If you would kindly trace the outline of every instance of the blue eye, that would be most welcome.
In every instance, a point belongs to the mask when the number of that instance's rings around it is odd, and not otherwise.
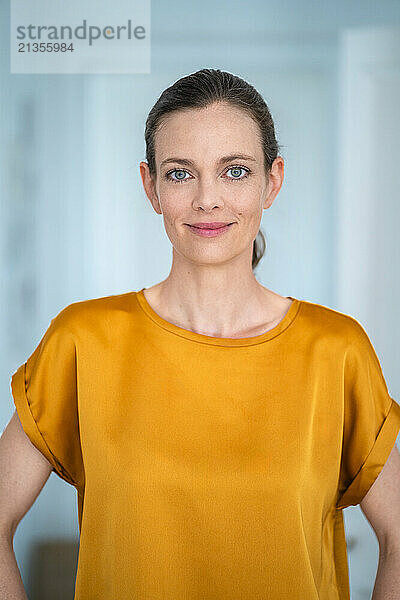
[[[233,177],[229,177],[227,178],[233,181],[236,180],[241,180],[247,178],[250,171],[250,170],[244,167],[240,166],[233,166],[228,169],[227,174],[230,170],[233,174]],[[241,177],[235,175],[240,175],[240,171],[244,171],[246,174]]]
[[[179,183],[183,181],[187,180],[187,178],[181,177],[174,178],[170,176],[174,173],[183,174],[189,174],[186,170],[182,169],[174,169],[165,174],[166,179],[167,179],[175,183]]]

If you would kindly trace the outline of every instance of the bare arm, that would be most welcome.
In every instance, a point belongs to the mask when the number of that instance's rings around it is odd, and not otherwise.
[[[27,600],[26,594],[16,560],[13,547],[13,539],[19,522],[32,506],[50,475],[53,467],[31,442],[23,429],[16,410],[0,438],[0,600]]]
[[[400,454],[395,444],[383,468],[374,483],[360,504],[362,510],[374,531],[379,542],[379,561],[375,584],[371,600],[400,600]]]

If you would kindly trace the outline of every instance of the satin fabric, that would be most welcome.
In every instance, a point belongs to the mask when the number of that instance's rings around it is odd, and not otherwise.
[[[394,445],[400,426],[400,405],[390,396],[377,355],[364,328],[352,317],[322,305],[291,297],[292,303],[280,323],[263,334],[246,338],[218,338],[186,330],[156,314],[141,290],[72,303],[56,314],[31,356],[12,374],[11,387],[15,405],[26,435],[51,463],[56,474],[76,488],[80,541],[75,600],[276,600],[350,600],[343,508],[359,504],[376,479]]]

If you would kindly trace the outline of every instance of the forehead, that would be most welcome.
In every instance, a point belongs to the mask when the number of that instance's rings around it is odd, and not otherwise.
[[[228,154],[233,151],[250,154],[261,159],[262,150],[259,126],[246,112],[238,107],[223,103],[216,103],[207,107],[181,110],[172,113],[165,118],[155,136],[155,144],[156,160],[161,161],[168,155],[177,155],[192,159],[209,157],[211,160],[223,154]]]

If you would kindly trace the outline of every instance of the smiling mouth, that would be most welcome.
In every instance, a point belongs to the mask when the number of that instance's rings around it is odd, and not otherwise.
[[[215,237],[221,235],[229,230],[234,223],[228,223],[216,227],[214,223],[212,227],[208,227],[204,225],[200,227],[194,225],[186,224],[193,233],[198,236],[212,238],[210,237]]]
[[[226,227],[233,224],[233,222],[231,223],[222,223],[218,224],[214,223],[188,224],[185,224],[191,227],[193,227],[197,229],[201,229],[214,230]]]
[[[190,228],[196,229],[200,231],[218,231],[219,229],[223,229],[228,227],[232,225],[234,223],[225,223],[227,224],[216,226],[199,226],[187,224]]]

